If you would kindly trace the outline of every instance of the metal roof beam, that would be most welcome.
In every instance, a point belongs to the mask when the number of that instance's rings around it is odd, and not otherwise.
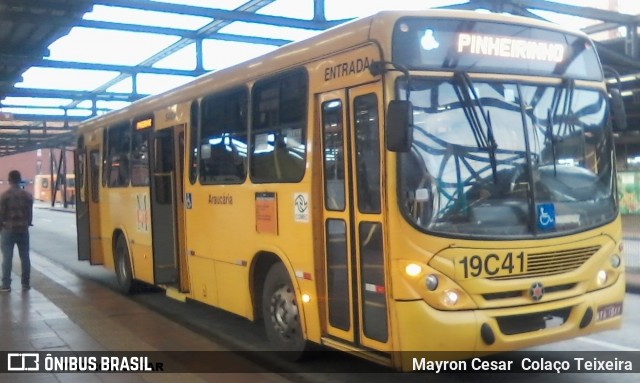
[[[596,8],[563,4],[548,1],[534,0],[500,0],[503,1],[508,1],[518,6],[525,7],[531,9],[549,11],[561,14],[576,16],[589,19],[598,20],[623,24],[628,24],[637,22],[637,16]]]
[[[133,32],[150,33],[166,35],[171,35],[189,39],[204,38],[208,38],[220,40],[231,41],[280,46],[291,42],[292,40],[269,38],[254,36],[247,36],[214,32],[212,33],[202,32],[199,30],[193,30],[174,28],[150,26],[122,23],[88,20],[82,20],[75,25],[81,27],[100,29],[117,30]]]
[[[109,71],[127,73],[143,73],[169,75],[178,75],[195,77],[206,73],[206,71],[200,70],[187,70],[163,68],[158,68],[146,66],[134,66],[107,64],[103,64],[42,59],[43,58],[33,59],[23,56],[7,55],[0,53],[0,64],[12,64],[16,65],[23,64],[29,64],[33,67],[90,70]]]
[[[76,116],[70,115],[66,116],[60,115],[51,115],[35,114],[31,114],[11,113],[12,119],[22,121],[38,121],[63,122],[67,121],[70,122],[80,122],[90,118],[85,116]],[[48,125],[46,129],[49,129]]]
[[[150,66],[177,51],[193,43],[193,39],[183,38],[156,54],[139,63],[139,66]],[[234,10],[237,12],[254,12],[273,2],[273,0],[250,0]],[[216,33],[225,26],[232,22],[227,20],[215,20],[196,31],[200,34],[207,34]],[[130,76],[127,74],[120,74],[119,76],[103,84],[94,90],[95,93],[102,92]],[[66,106],[71,108],[77,105],[79,102],[75,101]],[[145,2],[145,4],[161,4],[163,3]],[[200,58],[196,60],[200,63]]]
[[[59,110],[63,111],[70,109],[62,105],[58,106],[49,106],[29,105],[25,105],[7,104],[1,101],[0,102],[0,108],[15,108],[34,109],[38,109],[43,110],[47,109],[52,110]],[[94,111],[107,112],[113,110],[113,108],[108,108],[86,107],[81,107],[77,106],[73,108],[73,110],[90,111]]]
[[[43,134],[48,134],[43,132],[45,130],[48,132],[57,132],[53,134],[58,134],[61,132],[68,132],[72,130],[68,127],[56,127],[46,126],[46,128],[43,126],[32,125],[26,126],[20,126],[4,125],[0,124],[0,135],[5,134],[12,134],[4,131],[10,130],[27,131],[31,131],[31,134],[34,134],[33,131],[43,131],[42,135]]]
[[[543,18],[529,11],[527,8],[514,3],[509,0],[469,0],[468,3],[457,4],[448,6],[438,7],[446,9],[469,10],[486,9],[494,12],[501,12],[538,19],[542,19]]]
[[[100,5],[121,7],[141,10],[162,12],[196,16],[206,17],[218,20],[228,20],[295,28],[313,30],[323,30],[336,25],[343,23],[345,20],[336,20],[332,21],[320,20],[304,20],[286,17],[257,14],[256,13],[236,10],[227,10],[186,5],[155,2],[136,0],[92,0],[91,3]],[[273,1],[267,1],[262,7],[266,6]]]
[[[8,133],[0,133],[0,141],[9,139],[17,141],[18,143],[23,142],[29,142],[33,140],[43,140],[56,138],[57,134],[54,135],[50,134],[46,134],[30,133],[29,136],[23,135],[19,135]]]
[[[21,9],[25,12],[31,12],[36,11],[40,12],[44,10],[48,12],[59,12],[68,14],[69,12],[84,13],[93,6],[93,1],[69,1],[47,0],[31,0],[27,1],[21,0],[2,0],[2,5],[8,8],[17,9]]]
[[[582,27],[582,31],[587,34],[593,34],[607,31],[621,27],[622,25],[618,23],[608,22],[605,22],[597,24],[583,28]]]
[[[92,100],[123,101],[131,102],[144,97],[149,94],[138,94],[115,92],[108,92],[104,91],[96,92],[91,91],[69,90],[39,89],[37,88],[16,88],[11,92],[11,96],[20,97],[59,98],[77,100]]]
[[[325,2],[325,0],[313,0],[313,12],[314,14],[313,19],[317,21],[326,21]]]
[[[32,137],[13,137],[10,135],[0,135],[0,142],[4,142],[23,147],[32,147],[39,144],[39,143],[51,141],[55,140],[55,142],[59,144],[60,141],[68,142],[70,143],[74,141],[72,137],[65,137],[63,138],[53,137],[49,135],[32,135]]]
[[[640,62],[633,58],[623,54],[621,54],[601,43],[596,41],[594,43],[598,52],[599,56],[606,58],[617,63],[617,65],[615,66],[626,67],[635,71],[640,71]]]
[[[447,9],[456,9],[471,10],[480,9],[503,10],[516,8],[549,11],[561,14],[569,15],[619,24],[637,24],[640,20],[640,15],[632,15],[596,8],[587,7],[562,4],[544,0],[468,0],[470,2],[441,7]]]
[[[166,27],[153,26],[125,23],[90,20],[86,20],[82,19],[77,21],[73,26],[88,28],[108,30],[114,30],[143,33],[147,33],[177,36],[188,39],[205,38],[211,38],[220,40],[269,45],[280,46],[291,42],[292,40],[270,38],[255,36],[247,36],[231,34],[217,33],[217,31],[209,32],[205,31]],[[3,10],[0,14],[0,20],[28,22],[32,18],[27,18],[23,13],[19,12]],[[49,24],[61,26],[65,26],[69,24],[69,19],[61,15],[52,15],[41,21],[44,24]],[[43,51],[41,56],[49,56],[48,49]]]

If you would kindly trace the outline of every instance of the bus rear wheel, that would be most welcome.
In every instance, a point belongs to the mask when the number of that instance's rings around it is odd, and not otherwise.
[[[296,361],[302,359],[307,343],[302,332],[299,309],[295,292],[287,271],[283,264],[277,263],[271,267],[266,277],[263,291],[262,304],[263,315],[266,333],[271,344],[275,347],[276,351],[282,351],[281,356],[290,361]]]
[[[115,261],[116,261],[115,267],[119,291],[125,294],[129,294],[133,291],[134,283],[128,248],[123,235],[120,235],[116,241],[115,252],[116,257]]]

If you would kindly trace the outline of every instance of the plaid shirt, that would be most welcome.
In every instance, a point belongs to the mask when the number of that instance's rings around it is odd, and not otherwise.
[[[17,185],[11,185],[9,189],[0,195],[0,224],[3,229],[7,229],[14,232],[22,232],[27,231],[32,222],[33,198],[31,194],[21,188]]]

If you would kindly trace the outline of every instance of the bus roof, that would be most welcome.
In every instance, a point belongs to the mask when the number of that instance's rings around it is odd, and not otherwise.
[[[390,28],[399,18],[408,16],[442,18],[459,18],[521,24],[577,35],[588,38],[586,34],[548,22],[520,16],[464,10],[429,9],[417,11],[383,11],[336,26],[310,38],[285,45],[273,51],[233,66],[202,75],[185,84],[160,94],[148,96],[125,107],[87,120],[78,125],[79,132],[85,132],[150,113],[157,109],[199,98],[215,90],[223,90],[242,84],[254,81],[268,74],[274,74],[347,49],[374,41],[384,44],[381,40],[390,42]]]

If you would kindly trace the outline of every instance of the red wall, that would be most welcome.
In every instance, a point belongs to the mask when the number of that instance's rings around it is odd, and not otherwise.
[[[51,174],[51,158],[50,153],[53,153],[53,161],[57,168],[61,155],[61,149],[42,149],[39,151],[35,151],[0,157],[0,193],[4,191],[8,188],[8,173],[12,170],[17,170],[21,173],[23,181],[25,182],[25,189],[33,194],[33,181],[36,174]],[[74,167],[73,152],[70,150],[66,150],[66,164],[67,174],[74,173]]]

